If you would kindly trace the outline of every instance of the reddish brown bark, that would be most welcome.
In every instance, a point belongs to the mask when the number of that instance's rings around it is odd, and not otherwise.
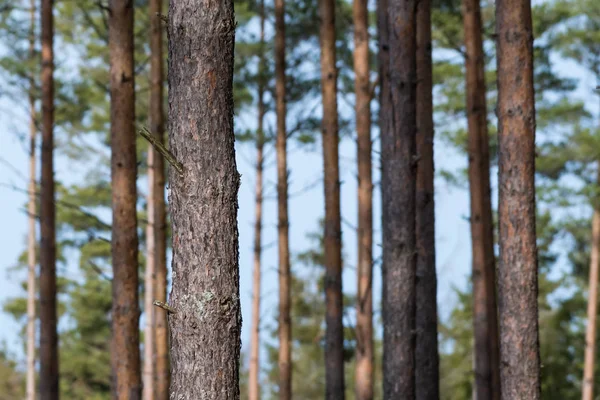
[[[165,181],[165,172],[164,159],[149,146],[149,155],[152,159],[149,163],[152,186],[149,190],[152,194],[152,216],[154,272],[153,281],[153,299],[166,303],[167,292],[167,269],[166,260],[167,238],[166,208],[164,195]],[[150,112],[149,117],[150,131],[160,142],[164,142],[164,129],[163,90],[164,84],[163,61],[163,33],[164,27],[158,14],[162,13],[163,5],[162,0],[150,0],[149,7],[151,25],[150,46],[150,100],[149,104]],[[154,366],[154,392],[156,400],[167,400],[169,396],[169,388],[170,380],[167,321],[165,313],[154,310],[153,326],[154,342],[153,356]]]
[[[354,33],[354,61],[356,101],[355,105],[357,140],[358,181],[358,262],[356,320],[356,340],[355,395],[358,400],[373,399],[373,365],[372,284],[372,197],[371,122],[371,113],[370,106],[371,98],[369,56],[368,12],[366,0],[354,0],[353,5]]]
[[[264,88],[265,58],[264,54],[265,48],[265,21],[264,0],[261,0],[259,12],[260,14],[260,57],[258,73],[258,121],[256,141],[256,167],[255,202],[254,247],[253,290],[250,353],[249,380],[249,400],[260,400],[259,376],[260,368],[259,356],[260,350],[260,314],[261,292],[261,270],[262,236],[263,174],[263,164],[264,134],[263,127],[265,110],[264,97]]]
[[[29,162],[30,166],[28,212],[28,251],[27,249],[28,263],[27,294],[27,346],[26,353],[27,361],[26,392],[27,400],[35,400],[36,396],[35,361],[35,328],[36,312],[35,308],[36,298],[36,218],[36,150],[35,152],[37,131],[36,122],[35,99],[35,78],[32,73],[29,77],[29,113],[30,145]],[[36,4],[35,0],[31,0],[30,5],[30,19],[31,21],[29,39],[29,58],[32,62],[35,57],[35,20]]]
[[[598,281],[600,257],[600,212],[597,207],[594,207],[592,222],[592,232],[589,279],[586,334],[585,339],[586,342],[584,364],[584,371],[582,395],[582,400],[592,400],[593,398],[596,339],[596,335],[598,291]],[[600,173],[598,177],[598,182],[600,182]]]
[[[537,300],[538,290],[535,205],[535,116],[533,77],[533,38],[530,0],[497,0],[496,12],[498,90],[499,154],[499,235],[500,253],[498,271],[498,287],[500,334],[500,368],[502,399],[528,399],[535,400],[540,398],[540,368],[538,326],[538,307]]]
[[[415,399],[416,289],[415,283],[417,254],[415,229],[416,223],[416,143],[415,138],[417,126],[416,111],[416,0],[390,0],[388,4],[389,42],[389,59],[390,113],[381,132],[382,180],[383,274],[383,318],[384,330],[383,347],[384,397],[391,399]]]
[[[463,0],[463,15],[466,55],[465,59],[466,75],[466,98],[468,122],[468,140],[471,225],[473,297],[474,351],[475,391],[477,399],[500,399],[499,346],[496,295],[496,271],[493,237],[493,225],[491,201],[489,147],[488,140],[486,90],[480,5],[478,0]]]
[[[135,109],[133,43],[133,2],[125,0],[110,1],[109,23],[111,106],[111,138],[112,218],[112,258],[113,270],[112,293],[112,336],[111,349],[112,385],[113,397],[117,399],[139,399],[141,395],[141,384],[139,338],[138,267],[138,248],[136,202],[137,198],[136,187],[137,168],[136,163]]]
[[[54,140],[53,136],[54,114],[54,64],[53,43],[54,25],[52,0],[42,0],[41,11],[42,66],[41,73],[42,97],[42,126],[40,222],[41,227],[40,266],[40,392],[42,400],[58,399],[59,395],[58,379],[59,375],[57,323],[56,294],[56,250],[55,227],[55,189],[53,163],[53,156]]]
[[[233,121],[233,63],[235,32],[233,0],[206,2],[199,0],[180,0],[169,2],[169,67],[168,71],[170,115],[169,137],[171,151],[183,166],[183,176],[170,167],[170,208],[173,224],[173,287],[170,302],[176,313],[169,315],[171,346],[171,379],[170,398],[186,400],[207,399],[237,400],[240,396],[238,383],[239,373],[241,314],[239,287],[237,197],[240,180],[235,160]]]
[[[288,201],[286,125],[286,75],[285,70],[286,66],[285,57],[285,0],[275,0],[275,68],[276,90],[277,136],[276,142],[277,158],[278,226],[279,270],[279,352],[278,356],[279,374],[279,399],[291,399],[292,389],[291,331],[290,304],[290,269],[289,236]]]
[[[416,67],[417,71],[416,104],[417,131],[416,142],[418,156],[416,198],[416,244],[417,248],[416,293],[416,359],[415,372],[416,398],[422,400],[439,400],[439,360],[437,334],[437,291],[435,249],[434,167],[433,148],[434,131],[433,118],[432,85],[431,0],[419,0],[417,7]]]
[[[323,107],[322,132],[324,169],[325,215],[324,243],[326,316],[325,353],[326,394],[325,399],[344,399],[345,394],[344,371],[342,275],[341,247],[340,183],[339,178],[338,120],[337,107],[337,80],[335,34],[335,0],[319,0],[320,28],[320,44],[322,99]]]

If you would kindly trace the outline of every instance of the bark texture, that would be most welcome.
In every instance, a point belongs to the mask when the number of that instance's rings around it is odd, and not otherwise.
[[[54,143],[53,136],[54,114],[54,81],[53,77],[54,69],[53,38],[54,31],[53,0],[42,0],[41,7],[41,25],[42,59],[41,79],[42,93],[42,127],[40,220],[41,224],[40,269],[40,396],[42,400],[58,399],[59,394],[58,378],[59,374],[56,295],[56,250],[55,227],[55,189],[53,163],[53,151]]]
[[[152,175],[150,192],[152,192],[152,213],[154,273],[153,280],[153,299],[166,303],[167,277],[166,252],[167,248],[167,234],[166,209],[164,193],[165,183],[165,172],[164,159],[149,146],[149,169]],[[163,90],[164,84],[163,61],[163,37],[164,27],[161,22],[161,18],[156,14],[163,12],[163,0],[150,0],[149,6],[151,26],[150,47],[150,113],[149,117],[150,131],[160,142],[164,142],[164,129]],[[154,309],[153,321],[154,349],[153,359],[154,365],[154,392],[156,400],[167,400],[169,396],[169,385],[170,381],[167,322],[167,317],[165,313]]]
[[[265,86],[264,82],[265,66],[265,19],[264,0],[261,0],[259,5],[260,21],[260,46],[258,78],[258,114],[256,142],[256,166],[254,244],[253,252],[254,256],[252,310],[249,375],[249,400],[260,400],[259,376],[260,370],[259,354],[260,350],[260,315],[261,293],[261,265],[262,243],[262,223],[263,195],[264,133],[263,128],[265,111],[264,96]]]
[[[354,0],[353,5],[354,33],[354,61],[356,101],[355,105],[357,140],[358,181],[358,262],[356,320],[356,341],[355,394],[357,400],[369,400],[373,398],[373,328],[372,319],[373,315],[372,296],[372,243],[373,227],[372,196],[373,186],[372,182],[371,135],[371,112],[370,108],[371,98],[369,56],[369,44],[367,0]]]
[[[535,400],[540,398],[540,369],[537,296],[538,288],[535,207],[535,114],[533,76],[533,38],[530,0],[497,0],[496,17],[498,78],[499,162],[499,231],[500,253],[498,271],[498,291],[500,323],[500,368],[502,399],[528,399]]]
[[[486,91],[481,15],[479,0],[463,0],[463,18],[466,53],[465,61],[466,73],[466,97],[468,124],[468,144],[471,227],[472,259],[474,346],[474,364],[475,378],[474,389],[477,399],[500,399],[500,380],[499,347],[496,290],[496,271],[493,236],[493,222],[491,202],[489,147],[488,139]]]
[[[582,400],[593,400],[595,356],[596,354],[596,337],[598,290],[598,281],[600,257],[600,211],[595,206],[592,221],[592,238],[590,260],[589,285],[588,296],[586,333],[585,340],[586,342],[584,364],[584,372],[582,394]],[[600,183],[600,174],[598,180]]]
[[[36,286],[36,212],[36,150],[35,152],[37,131],[36,122],[35,99],[35,78],[32,73],[29,77],[29,115],[30,145],[29,162],[30,170],[28,208],[28,248],[27,252],[28,262],[27,293],[27,333],[26,364],[27,368],[26,375],[26,396],[27,400],[36,400],[35,359],[35,354]],[[30,5],[30,17],[31,23],[29,37],[29,57],[31,61],[35,58],[35,20],[36,4],[35,0],[31,0]]]
[[[335,0],[319,0],[320,30],[320,52],[322,96],[323,108],[322,131],[324,170],[325,216],[324,243],[325,273],[326,319],[325,351],[326,399],[344,400],[345,393],[344,372],[343,324],[341,238],[340,190],[339,173],[338,125],[337,102],[337,80],[335,34]]]
[[[388,4],[389,44],[389,72],[390,98],[381,100],[391,102],[385,128],[381,133],[382,157],[383,298],[384,350],[383,354],[384,394],[385,399],[415,399],[416,289],[415,283],[417,254],[415,229],[416,223],[416,109],[416,0],[390,0]]]
[[[170,148],[177,159],[183,164],[184,173],[181,177],[174,168],[169,168],[170,200],[173,229],[173,286],[170,302],[176,313],[169,316],[171,347],[171,381],[170,398],[187,400],[204,399],[239,399],[240,394],[238,385],[239,371],[241,315],[239,288],[237,197],[240,180],[235,161],[233,121],[233,56],[235,33],[233,1],[223,0],[206,3],[200,0],[170,1],[168,26],[169,42],[169,128]]]
[[[288,193],[286,111],[286,87],[285,34],[285,0],[275,0],[275,68],[276,92],[277,136],[276,140],[277,162],[277,190],[278,212],[278,239],[279,261],[279,317],[278,321],[279,331],[279,352],[278,356],[279,376],[279,397],[283,400],[291,399],[292,392],[291,327],[290,308],[291,302],[289,238]]]
[[[141,395],[141,384],[139,338],[138,267],[138,248],[136,202],[137,201],[136,182],[137,169],[136,158],[135,109],[133,43],[133,2],[126,0],[112,0],[110,4],[109,23],[111,106],[111,140],[112,216],[112,258],[113,270],[112,293],[112,331],[111,354],[113,399],[139,399]]]
[[[431,0],[419,0],[417,7],[416,67],[417,71],[416,104],[417,131],[416,142],[418,162],[417,166],[416,201],[416,241],[417,251],[416,288],[416,370],[415,374],[416,398],[422,400],[439,400],[439,359],[437,333],[437,293],[435,243],[434,165],[433,148],[434,132],[432,90],[432,55],[431,32]]]

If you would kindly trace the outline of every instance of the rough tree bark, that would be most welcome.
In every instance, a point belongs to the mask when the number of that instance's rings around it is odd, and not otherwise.
[[[381,100],[390,102],[390,113],[385,129],[381,131],[382,181],[383,277],[383,318],[384,330],[383,347],[384,398],[415,399],[416,289],[415,285],[417,253],[415,236],[416,214],[416,105],[416,0],[390,0],[388,4],[390,98]]]
[[[42,66],[41,73],[42,97],[42,127],[40,220],[41,224],[40,269],[40,394],[42,400],[58,399],[59,395],[58,379],[59,375],[57,321],[56,296],[56,251],[55,228],[55,189],[53,165],[53,151],[54,143],[53,136],[54,114],[54,81],[53,77],[54,69],[53,38],[54,31],[53,0],[42,0],[41,11]]]
[[[474,388],[477,399],[500,399],[499,345],[496,294],[496,271],[493,237],[493,222],[491,202],[489,147],[488,140],[486,90],[480,4],[478,0],[463,0],[463,18],[466,53],[465,61],[466,73],[466,98],[468,122],[468,146],[471,225],[472,259],[474,346],[475,379]]]
[[[584,372],[582,396],[582,400],[593,400],[594,376],[594,367],[595,361],[597,312],[598,292],[598,281],[600,257],[600,212],[595,204],[592,220],[592,235],[590,261],[589,283],[587,313],[587,320],[585,341],[586,341],[584,364]],[[596,181],[600,182],[600,162],[598,165],[599,171],[599,175]]]
[[[157,152],[151,151],[152,155],[153,193],[153,217],[154,253],[154,299],[164,303],[167,296],[167,232],[166,209],[164,192],[165,184],[165,171],[164,160]],[[163,35],[164,27],[157,13],[162,14],[163,6],[163,0],[150,0],[149,7],[151,26],[150,48],[151,52],[150,65],[151,82],[150,109],[150,131],[160,142],[164,142],[164,127],[163,92],[164,82]],[[154,391],[156,400],[169,400],[170,371],[167,317],[165,313],[154,310],[154,325]]]
[[[249,370],[249,400],[260,400],[259,376],[260,368],[259,356],[260,350],[260,314],[261,292],[261,265],[262,243],[263,175],[263,167],[264,133],[263,129],[265,110],[264,97],[265,85],[264,81],[265,67],[265,17],[264,0],[259,2],[260,24],[260,39],[258,79],[258,114],[256,144],[256,167],[255,202],[254,247],[253,288],[252,307],[250,365]]]
[[[139,399],[141,395],[140,356],[139,347],[139,320],[140,312],[138,300],[138,250],[136,200],[136,177],[137,173],[136,158],[135,110],[133,43],[133,2],[126,0],[115,0],[110,2],[109,21],[111,108],[111,153],[112,203],[112,258],[113,270],[112,293],[112,333],[111,350],[112,382],[113,399]]]
[[[288,194],[286,112],[286,92],[285,29],[285,0],[275,0],[275,61],[276,97],[277,131],[276,145],[277,155],[277,185],[278,219],[279,276],[279,352],[278,356],[279,376],[279,397],[283,400],[291,400],[292,365],[291,354],[290,279],[289,228],[288,205]]]
[[[437,292],[435,246],[434,164],[433,149],[434,130],[433,119],[432,80],[431,8],[431,0],[420,0],[417,5],[416,72],[417,76],[416,97],[416,121],[417,127],[416,146],[418,155],[416,193],[416,242],[417,250],[416,285],[416,328],[417,334],[415,355],[416,359],[415,372],[416,398],[422,400],[439,400],[439,360],[437,334]]]
[[[30,145],[29,162],[30,168],[28,210],[28,249],[27,253],[28,259],[27,296],[27,344],[26,355],[27,359],[26,392],[27,400],[35,400],[36,396],[35,383],[35,353],[36,287],[36,212],[36,150],[35,152],[37,131],[36,122],[35,99],[35,78],[32,73],[29,77],[29,113]],[[30,5],[30,17],[31,23],[29,37],[29,59],[33,61],[35,57],[35,23],[36,1],[31,0]]]
[[[373,315],[372,298],[372,237],[373,233],[372,224],[372,196],[373,186],[372,182],[371,135],[371,112],[370,108],[371,98],[369,55],[368,13],[367,0],[354,0],[353,5],[354,33],[354,61],[356,101],[355,105],[357,140],[358,181],[358,262],[356,320],[356,340],[355,395],[358,400],[369,400],[373,398],[373,328],[372,319]]]
[[[344,370],[342,272],[341,249],[341,229],[338,130],[337,97],[337,80],[335,34],[335,0],[319,0],[320,30],[320,46],[322,97],[323,108],[322,131],[324,170],[325,215],[324,243],[325,275],[326,319],[325,349],[326,399],[343,400],[345,395]]]
[[[169,168],[170,202],[173,225],[173,286],[170,305],[177,311],[169,316],[171,344],[171,399],[239,399],[239,369],[241,314],[239,288],[237,197],[240,180],[235,161],[233,122],[233,57],[235,34],[233,0],[223,0],[206,3],[200,0],[170,1],[168,26],[169,42],[169,135],[172,152],[183,165],[184,172],[182,176],[173,168]]]
[[[527,399],[536,400],[540,398],[540,366],[538,328],[538,306],[537,301],[538,289],[535,205],[535,114],[533,76],[533,38],[530,0],[497,0],[496,7],[497,58],[498,84],[499,190],[499,235],[500,253],[498,271],[498,287],[500,334],[500,370],[502,399]]]

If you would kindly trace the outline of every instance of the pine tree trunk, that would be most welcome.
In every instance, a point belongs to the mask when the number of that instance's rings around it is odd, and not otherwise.
[[[41,207],[40,211],[41,231],[40,266],[40,395],[42,400],[49,400],[58,399],[59,395],[58,379],[59,375],[57,321],[56,292],[56,256],[54,187],[53,154],[54,141],[53,136],[54,114],[54,81],[53,77],[54,69],[53,44],[54,25],[53,10],[53,0],[42,0],[41,11],[42,71],[41,75],[42,95],[42,129],[41,172]]]
[[[239,259],[237,217],[237,197],[240,179],[235,160],[233,121],[233,57],[235,34],[235,24],[232,0],[224,0],[207,3],[197,0],[170,1],[168,26],[169,38],[169,90],[170,118],[169,136],[172,152],[183,165],[184,173],[180,176],[174,168],[170,168],[170,203],[173,226],[173,288],[170,302],[176,313],[169,315],[171,345],[172,378],[170,398],[186,400],[204,399],[239,399],[239,372],[241,313],[239,291]]]
[[[154,259],[154,281],[153,296],[155,300],[166,303],[167,293],[167,227],[165,197],[164,193],[165,185],[165,172],[164,159],[155,151],[149,148],[149,154],[152,153],[152,164],[153,186],[151,190],[153,195],[153,213]],[[163,90],[164,86],[163,59],[163,33],[164,27],[159,14],[163,14],[163,0],[150,0],[149,7],[151,26],[150,49],[151,53],[150,60],[151,93],[150,98],[150,129],[152,133],[160,142],[164,142],[164,129]],[[164,312],[158,312],[155,308],[153,321],[154,327],[154,391],[156,400],[169,400],[170,375],[169,350],[167,317]]]
[[[463,14],[466,55],[465,59],[467,92],[466,97],[468,124],[469,179],[470,195],[472,258],[473,305],[475,376],[474,389],[478,399],[500,400],[499,345],[496,294],[496,271],[493,237],[493,223],[491,202],[489,148],[488,140],[486,91],[480,5],[478,0],[463,0]]]
[[[289,242],[288,193],[286,112],[286,87],[285,34],[285,5],[284,0],[275,0],[275,67],[276,89],[277,137],[276,143],[277,157],[278,236],[279,258],[279,352],[278,356],[279,372],[279,399],[284,400],[291,400],[292,390],[291,332],[290,303],[290,265]]]
[[[416,143],[418,158],[417,166],[416,215],[417,274],[416,281],[416,370],[415,374],[416,398],[422,400],[439,400],[439,360],[437,334],[437,292],[435,247],[434,164],[433,150],[434,136],[432,90],[431,0],[420,0],[417,5],[416,62],[417,76],[416,99],[417,130]]]
[[[367,0],[354,0],[353,5],[354,33],[354,61],[356,101],[355,105],[357,138],[358,184],[358,262],[356,320],[356,350],[355,391],[357,400],[369,400],[373,398],[373,328],[372,319],[373,315],[372,296],[372,238],[373,234],[372,197],[373,186],[372,181],[371,138],[371,114],[370,105],[371,99],[369,53],[368,15]]]
[[[415,285],[417,254],[415,229],[416,221],[416,113],[416,0],[390,0],[388,4],[390,84],[390,117],[386,122],[386,129],[381,132],[382,157],[383,277],[383,313],[384,335],[383,341],[384,399],[415,399],[416,289]]]
[[[586,343],[584,365],[584,372],[582,396],[582,400],[593,400],[594,375],[596,340],[596,336],[598,292],[598,272],[600,260],[600,212],[595,205],[592,221],[592,238],[590,260],[589,285],[588,296],[586,334],[585,339]],[[600,183],[600,174],[598,180]]]
[[[36,124],[35,97],[35,79],[32,73],[29,78],[29,103],[30,119],[29,123],[30,135],[30,151],[29,158],[30,170],[28,212],[28,252],[27,305],[27,346],[26,355],[27,359],[26,392],[27,400],[36,400],[35,355],[36,287],[36,217],[36,162],[35,153],[37,129]],[[29,60],[35,59],[35,18],[36,6],[35,0],[31,0],[30,7],[30,16],[31,22],[29,40]]]
[[[535,203],[535,116],[533,77],[533,41],[531,5],[529,0],[497,0],[496,14],[498,90],[499,184],[499,235],[500,253],[498,271],[498,286],[500,325],[500,370],[502,399],[525,399],[536,400],[540,398],[540,366],[538,328],[538,290]]]
[[[119,399],[139,399],[141,395],[141,381],[139,341],[138,264],[138,250],[136,200],[136,177],[137,173],[136,156],[135,109],[133,43],[133,2],[126,0],[115,0],[110,2],[109,23],[111,94],[111,144],[112,212],[112,258],[113,270],[112,293],[112,340],[111,345],[112,385],[113,397]]]
[[[341,249],[341,224],[340,201],[339,162],[338,135],[337,90],[336,50],[335,45],[335,0],[319,0],[321,76],[323,109],[322,130],[324,171],[325,215],[324,246],[325,280],[326,313],[325,358],[326,399],[343,400],[345,395],[344,370],[343,322],[342,274]]]
[[[260,350],[260,314],[261,292],[261,265],[262,243],[263,175],[263,164],[264,134],[263,127],[265,110],[264,97],[265,49],[265,19],[264,0],[260,0],[260,56],[258,75],[258,122],[256,142],[256,172],[255,195],[254,252],[253,287],[250,353],[249,380],[249,400],[260,400],[259,376],[260,370],[259,354]]]
[[[155,352],[154,349],[155,334],[153,302],[155,282],[155,232],[154,192],[155,186],[154,161],[158,158],[151,146],[148,150],[147,163],[148,161],[148,170],[147,177],[149,186],[147,200],[147,216],[148,222],[146,228],[146,258],[144,303],[145,315],[144,344],[143,379],[143,395],[145,400],[152,400],[155,398],[154,377],[155,379],[154,367],[155,363],[153,357]]]

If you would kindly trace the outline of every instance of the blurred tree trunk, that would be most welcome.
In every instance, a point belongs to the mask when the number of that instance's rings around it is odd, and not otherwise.
[[[338,121],[337,106],[337,80],[335,34],[335,0],[319,0],[321,77],[323,110],[322,131],[324,170],[325,215],[324,244],[326,312],[326,333],[325,337],[326,399],[343,400],[345,395],[344,372],[342,273],[341,246],[340,186],[339,177]]]
[[[29,159],[30,169],[28,211],[28,248],[27,252],[28,258],[27,299],[27,346],[26,355],[27,359],[26,392],[27,400],[36,400],[35,358],[35,354],[36,288],[36,217],[37,211],[36,202],[36,160],[35,155],[37,129],[36,124],[35,97],[35,78],[33,72],[29,77],[29,110],[30,148]],[[31,0],[30,9],[29,59],[33,61],[36,56],[35,47],[35,23],[36,1]]]
[[[584,365],[584,376],[583,383],[582,400],[592,400],[593,396],[596,338],[597,313],[598,275],[598,271],[600,259],[600,212],[595,204],[592,222],[592,238],[590,260],[589,285],[588,296],[586,334],[585,339],[586,343]],[[598,182],[600,182],[600,173],[599,171]],[[600,172],[600,162],[598,166]]]
[[[497,0],[496,6],[497,59],[498,89],[499,187],[499,234],[500,254],[498,270],[498,286],[500,325],[500,367],[502,399],[525,399],[536,400],[540,398],[540,368],[538,322],[538,280],[535,209],[535,113],[533,75],[533,38],[530,0]]]
[[[278,225],[279,269],[279,353],[278,357],[279,371],[279,397],[283,400],[291,399],[292,368],[291,351],[290,280],[289,227],[288,204],[287,145],[286,118],[286,92],[285,29],[285,0],[275,0],[275,68],[276,90],[277,136],[276,144],[277,156],[277,179]]]
[[[499,347],[496,292],[496,270],[494,250],[493,224],[489,170],[490,170],[487,118],[486,89],[480,6],[479,0],[463,0],[463,15],[466,55],[465,59],[467,92],[466,97],[468,124],[468,142],[471,225],[472,260],[474,345],[475,371],[475,390],[477,399],[500,399]]]
[[[358,262],[356,318],[356,350],[355,391],[357,400],[369,400],[373,398],[373,328],[372,319],[373,315],[372,298],[372,218],[372,194],[371,121],[371,112],[370,108],[371,98],[369,55],[368,13],[367,0],[354,0],[353,5],[354,33],[354,61],[356,101],[355,105],[357,140],[358,181]]]
[[[136,157],[135,110],[133,42],[133,29],[134,13],[133,2],[125,0],[115,0],[110,2],[109,20],[109,31],[111,94],[111,140],[112,216],[112,260],[113,270],[112,293],[112,328],[111,359],[113,384],[112,389],[114,398],[123,399],[139,399],[141,395],[141,381],[139,339],[139,320],[140,312],[138,300],[138,245],[136,203],[137,199],[136,186],[137,167]]]
[[[389,118],[381,133],[382,159],[383,273],[383,300],[384,350],[383,357],[384,379],[384,398],[389,399],[414,399],[415,395],[416,271],[417,254],[415,229],[416,225],[416,131],[417,127],[416,110],[416,0],[390,0],[388,4],[390,85],[390,97],[381,101],[391,101]]]
[[[264,81],[265,67],[265,17],[264,0],[261,0],[259,5],[260,21],[260,41],[258,79],[258,121],[256,141],[256,172],[255,195],[254,252],[253,287],[252,309],[250,363],[249,370],[249,400],[260,400],[259,376],[260,370],[259,354],[260,350],[260,314],[261,292],[261,265],[262,243],[263,173],[264,127],[263,129],[265,110],[264,97],[265,85]]]
[[[439,365],[437,319],[437,292],[435,246],[434,162],[433,151],[434,135],[432,89],[431,0],[420,0],[417,5],[416,72],[417,76],[416,97],[416,114],[417,134],[416,138],[417,158],[416,215],[417,276],[416,281],[416,359],[415,370],[416,398],[422,400],[439,400]]]
[[[53,163],[53,154],[54,140],[53,136],[54,114],[54,66],[53,43],[54,29],[53,6],[53,0],[42,0],[41,11],[42,70],[41,74],[42,96],[42,139],[41,162],[41,206],[40,210],[41,232],[40,263],[40,394],[42,400],[58,399],[59,395],[58,379],[59,375],[57,323],[56,290],[56,249],[55,226],[55,189]]]
[[[170,207],[173,224],[173,288],[170,302],[176,313],[169,315],[172,369],[170,399],[192,400],[206,398],[227,400],[240,398],[239,373],[241,314],[239,288],[237,198],[240,180],[235,161],[233,121],[233,63],[235,32],[233,5],[232,0],[223,0],[206,3],[200,0],[180,0],[169,3],[169,67],[168,71],[170,115],[169,135],[172,152],[183,165],[184,170],[182,175],[170,167]]]

